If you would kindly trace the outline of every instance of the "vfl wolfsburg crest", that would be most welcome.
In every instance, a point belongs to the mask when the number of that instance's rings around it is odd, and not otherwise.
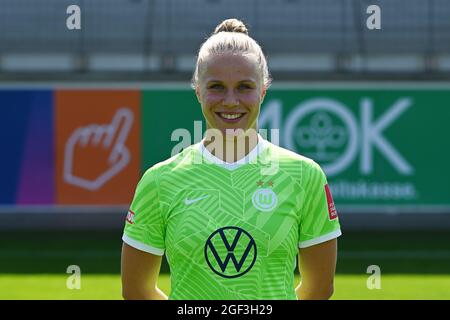
[[[267,212],[271,211],[276,207],[278,199],[277,196],[274,191],[270,188],[262,188],[255,191],[252,197],[252,202],[255,208],[261,211]],[[258,186],[263,186],[263,182],[259,181],[258,183],[257,181]],[[272,187],[273,186],[273,182],[271,181],[267,184]]]

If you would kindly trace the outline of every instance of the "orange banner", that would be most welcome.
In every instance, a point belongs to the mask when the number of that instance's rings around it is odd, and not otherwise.
[[[140,91],[102,90],[57,90],[55,94],[55,110],[56,162],[57,166],[56,181],[57,191],[56,200],[57,204],[72,205],[126,205],[131,202],[136,185],[140,177]]]

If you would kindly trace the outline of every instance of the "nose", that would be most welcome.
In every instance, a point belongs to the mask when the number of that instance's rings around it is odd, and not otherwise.
[[[230,107],[235,106],[239,104],[238,99],[234,91],[234,90],[231,89],[227,91],[225,96],[224,99],[223,104]]]

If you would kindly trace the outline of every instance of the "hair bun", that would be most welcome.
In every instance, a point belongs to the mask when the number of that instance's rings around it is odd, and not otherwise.
[[[248,35],[248,30],[245,24],[240,20],[232,18],[233,19],[228,19],[221,22],[215,29],[213,34],[216,34],[220,32],[232,32],[243,33],[247,35]]]

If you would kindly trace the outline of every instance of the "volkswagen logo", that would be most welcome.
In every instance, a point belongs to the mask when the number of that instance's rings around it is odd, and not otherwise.
[[[250,271],[256,261],[257,253],[257,249],[256,244],[252,236],[246,231],[238,227],[228,226],[214,231],[207,240],[205,246],[204,251],[206,262],[213,272],[222,277],[227,278],[236,278],[245,274]]]

